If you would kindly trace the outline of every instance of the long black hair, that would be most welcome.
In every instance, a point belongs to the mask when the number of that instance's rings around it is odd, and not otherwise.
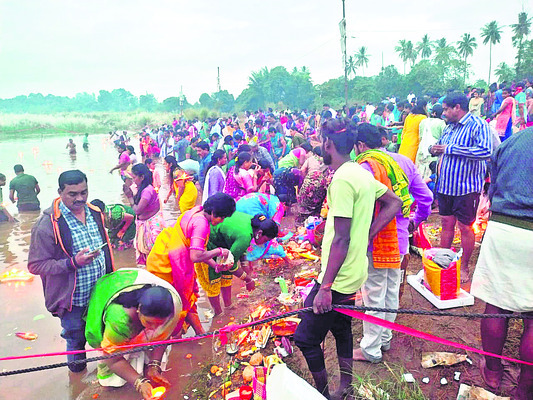
[[[138,204],[140,200],[143,190],[148,186],[153,184],[153,180],[152,173],[148,167],[144,164],[137,164],[132,167],[132,173],[138,176],[142,176],[143,179],[134,198],[134,204]]]
[[[119,304],[127,308],[138,308],[143,315],[151,317],[166,318],[174,312],[174,305],[172,296],[168,289],[158,286],[154,286],[147,284],[138,289],[122,293],[112,302]]]
[[[426,115],[427,113],[425,109],[426,105],[427,107],[427,102],[424,100],[418,100],[416,104],[413,108],[411,112],[413,114]]]
[[[181,169],[178,164],[176,158],[173,156],[167,156],[163,159],[169,164],[170,164],[169,178],[169,183],[172,188],[174,178],[173,174],[176,169]]]
[[[224,150],[220,149],[217,149],[212,155],[210,163],[207,166],[205,170],[205,175],[207,175],[207,172],[214,166],[218,164],[218,161],[226,155],[226,153]]]
[[[251,221],[252,229],[254,233],[259,230],[261,230],[265,236],[271,239],[277,237],[279,229],[277,224],[273,220],[268,218],[262,214],[258,214],[253,217]]]
[[[245,162],[253,160],[252,159],[252,157],[250,153],[248,152],[243,152],[239,153],[236,159],[235,166],[235,170],[237,174],[239,171],[239,170]]]

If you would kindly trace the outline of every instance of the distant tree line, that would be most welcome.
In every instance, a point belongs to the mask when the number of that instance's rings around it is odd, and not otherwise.
[[[478,45],[475,37],[467,33],[463,34],[458,42],[451,43],[445,38],[432,41],[426,33],[418,43],[401,39],[395,49],[403,62],[403,74],[394,65],[384,66],[378,75],[365,78],[364,71],[371,56],[366,46],[361,47],[357,53],[347,59],[345,67],[348,74],[349,103],[377,102],[387,97],[405,98],[411,90],[418,96],[438,94],[443,96],[449,89],[462,90],[469,84],[478,88],[487,88],[492,80],[511,82],[526,79],[533,81],[533,40],[528,40],[531,30],[532,19],[524,12],[520,12],[517,23],[510,25],[513,34],[512,42],[517,51],[514,68],[502,61],[494,71],[495,79],[491,79],[492,69],[492,47],[500,43],[502,28],[494,21],[487,23],[481,30],[480,37],[485,45],[490,45],[490,55],[488,69],[488,81],[468,82],[470,67],[468,60]],[[206,109],[224,113],[268,108],[319,109],[325,102],[336,108],[344,104],[344,77],[334,78],[320,84],[313,84],[309,68],[294,68],[291,72],[281,65],[270,69],[266,67],[251,73],[248,85],[236,98],[226,90],[201,94],[197,103],[191,105],[185,96],[170,97],[160,102],[150,93],[137,97],[125,89],[100,90],[98,94],[80,93],[73,97],[36,94],[23,95],[10,99],[0,99],[0,112],[13,113],[99,112],[148,111],[179,112],[189,108]],[[362,71],[361,77],[356,74],[360,67]]]

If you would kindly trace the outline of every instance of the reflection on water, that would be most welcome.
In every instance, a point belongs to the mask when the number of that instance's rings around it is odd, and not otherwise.
[[[122,182],[116,171],[112,176],[108,171],[117,164],[118,154],[105,135],[89,135],[90,149],[70,156],[65,148],[68,137],[51,137],[42,139],[38,136],[0,142],[1,165],[0,172],[6,175],[8,183],[14,177],[13,165],[20,163],[24,166],[25,172],[36,177],[41,188],[39,197],[42,209],[48,208],[57,195],[59,173],[71,169],[80,169],[88,176],[89,200],[98,198],[109,204],[123,202]],[[0,284],[0,322],[0,357],[47,353],[65,351],[65,342],[59,337],[60,329],[59,320],[51,316],[45,308],[40,279],[36,277],[33,281],[23,284]],[[79,374],[69,373],[67,367],[1,378],[0,399],[7,392],[12,399],[55,399],[77,400],[92,399],[96,393],[99,399],[124,399],[139,400],[139,394],[130,386],[118,389],[103,389],[96,382],[95,363],[89,363],[87,372]],[[7,184],[4,188],[4,197],[7,201],[6,207],[19,222],[0,224],[0,274],[11,268],[27,269],[27,255],[29,247],[31,228],[40,213],[18,213],[16,207],[8,201]],[[211,340],[206,340],[190,344],[174,346],[169,365],[172,370],[168,375],[173,385],[166,398],[177,398],[186,382],[188,374],[204,356],[211,355]],[[65,361],[66,357],[50,357],[35,359],[5,361],[0,364],[1,370],[12,370],[56,363]],[[133,248],[125,251],[114,253],[117,268],[135,266],[135,256]],[[174,224],[179,213],[173,201],[163,206],[163,212],[168,225]],[[14,332],[36,332],[39,338],[31,343],[15,336]],[[198,302],[200,317],[204,321],[204,312],[210,308],[204,293]],[[184,356],[187,352],[195,355],[193,361],[187,359],[188,366],[183,366]],[[210,322],[206,321],[203,327],[210,330]],[[73,140],[81,145],[82,137]],[[162,187],[162,193],[167,193],[168,188]],[[186,336],[194,336],[191,329]],[[165,176],[159,164],[161,176]]]

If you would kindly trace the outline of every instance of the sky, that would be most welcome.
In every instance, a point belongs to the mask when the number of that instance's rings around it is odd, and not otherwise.
[[[160,100],[183,93],[192,104],[204,93],[217,92],[217,67],[220,67],[220,86],[237,97],[247,85],[250,72],[282,65],[291,70],[295,67],[308,66],[314,84],[343,75],[339,25],[342,15],[342,0],[111,0],[74,1],[70,0],[0,0],[0,99],[35,93],[72,96],[79,92],[97,93],[101,89],[110,90],[122,87],[136,95],[152,93]],[[401,73],[404,65],[393,49],[401,38],[418,42],[426,32],[432,40],[444,37],[455,43],[465,32],[477,37],[478,47],[469,61],[472,66],[473,80],[488,78],[489,46],[481,44],[480,29],[494,19],[503,27],[502,42],[493,48],[493,70],[502,60],[513,65],[516,52],[512,46],[510,25],[517,22],[519,12],[524,11],[533,17],[533,2],[529,0],[471,0],[460,2],[425,0],[366,2],[359,0],[346,0],[347,40],[348,57],[365,45],[370,55],[366,76],[379,73],[383,61],[385,66],[394,64]]]

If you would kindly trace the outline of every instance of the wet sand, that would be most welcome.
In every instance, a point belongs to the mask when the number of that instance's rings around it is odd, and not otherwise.
[[[80,169],[88,175],[89,201],[98,198],[109,204],[126,201],[122,194],[122,182],[117,172],[110,176],[109,171],[117,163],[118,153],[107,140],[107,135],[89,135],[90,146],[88,152],[81,149],[81,137],[74,137],[74,141],[80,145],[77,155],[69,155],[65,147],[68,137],[41,138],[37,137],[0,142],[0,153],[3,161],[0,172],[6,175],[7,183],[3,190],[5,205],[19,222],[0,224],[0,274],[15,268],[27,271],[27,255],[29,247],[31,227],[38,217],[39,213],[18,214],[16,207],[9,200],[9,182],[14,176],[12,165],[19,163],[24,166],[25,172],[36,177],[41,188],[39,197],[42,209],[48,208],[57,196],[57,179],[61,172],[70,169]],[[37,275],[32,282],[0,284],[0,301],[2,305],[0,312],[0,357],[29,355],[65,351],[65,342],[60,336],[61,329],[59,319],[54,317],[45,309],[41,281]],[[70,373],[66,367],[4,377],[0,380],[0,399],[29,399],[72,400],[92,399],[96,393],[100,399],[140,400],[140,395],[129,385],[119,389],[103,389],[96,381],[95,369],[96,363],[89,363],[87,371],[79,374]],[[186,385],[188,375],[200,358],[211,356],[211,340],[205,340],[173,347],[169,364],[172,371],[167,374],[173,385],[166,398],[181,398],[182,388]],[[7,361],[0,362],[0,370],[8,371],[57,363],[66,361],[66,355],[53,357]],[[116,267],[135,267],[135,256],[133,248],[122,252],[114,252]],[[179,213],[175,203],[171,201],[162,208],[167,224],[174,224]],[[211,330],[211,321],[205,318],[204,314],[209,308],[206,296],[202,293],[198,303],[200,316],[206,330]],[[15,332],[29,332],[38,334],[36,341],[27,341],[16,337]],[[186,353],[193,353],[195,358],[184,363]],[[164,176],[162,166],[158,165],[160,172]],[[195,335],[191,329],[186,336]],[[87,356],[95,356],[94,351]]]

